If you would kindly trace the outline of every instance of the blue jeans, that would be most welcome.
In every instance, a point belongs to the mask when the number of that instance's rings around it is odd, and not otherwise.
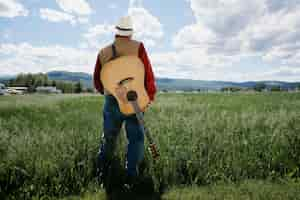
[[[110,161],[115,153],[116,145],[116,141],[121,129],[123,121],[125,123],[126,135],[128,140],[127,153],[127,158],[126,167],[128,176],[138,176],[138,166],[140,162],[144,159],[144,134],[139,124],[135,114],[127,116],[121,113],[116,99],[111,95],[105,95],[105,101],[103,111],[103,140],[100,146],[99,156],[98,158],[100,162],[104,164]]]

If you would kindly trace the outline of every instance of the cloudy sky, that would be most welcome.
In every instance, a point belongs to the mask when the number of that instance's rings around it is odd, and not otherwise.
[[[146,1],[139,0],[0,0],[0,75],[10,75],[29,72],[33,73],[60,70],[76,71],[92,73],[96,57],[99,49],[110,42],[114,37],[114,25],[122,15],[131,15],[134,21],[135,33],[135,39],[143,41],[147,49],[157,77],[184,78],[207,80],[241,81],[256,80],[269,80],[300,81],[300,0],[167,0],[163,1],[159,0]]]

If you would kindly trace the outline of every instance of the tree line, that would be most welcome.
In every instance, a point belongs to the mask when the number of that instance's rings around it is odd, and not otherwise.
[[[269,87],[264,83],[258,83],[253,87],[251,88],[253,91],[260,92],[264,92],[262,91],[267,90],[273,92],[286,91],[287,89],[282,87],[278,85],[269,86]],[[220,91],[225,92],[236,92],[245,90],[246,89],[239,87],[225,87],[220,89],[222,90]],[[300,90],[300,83],[295,89],[298,88],[296,89]],[[247,89],[246,90],[249,90],[249,88]]]
[[[51,80],[48,78],[47,74],[40,73],[36,74],[32,74],[28,73],[30,74],[20,74],[14,79],[7,81],[7,85],[10,87],[26,87],[28,88],[28,92],[31,93],[36,92],[36,88],[42,86],[46,86],[44,87],[50,86],[55,87],[60,90],[64,93],[80,93],[86,90],[83,86],[83,85],[80,81],[74,82],[73,81]]]

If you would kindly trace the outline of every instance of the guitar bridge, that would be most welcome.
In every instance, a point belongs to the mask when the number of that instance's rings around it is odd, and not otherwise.
[[[126,78],[122,80],[117,84],[120,86],[122,86],[127,83],[135,79],[133,77],[129,77],[127,78]]]

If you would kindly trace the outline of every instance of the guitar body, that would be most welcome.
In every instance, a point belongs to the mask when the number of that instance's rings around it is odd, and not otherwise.
[[[123,114],[128,115],[135,113],[134,109],[131,104],[127,99],[127,92],[131,91],[135,91],[138,97],[136,102],[141,110],[145,110],[150,101],[144,85],[144,79],[145,75],[144,66],[141,60],[136,56],[122,56],[110,61],[103,66],[101,70],[100,77],[103,84],[104,88],[116,98],[118,102],[120,110]]]

